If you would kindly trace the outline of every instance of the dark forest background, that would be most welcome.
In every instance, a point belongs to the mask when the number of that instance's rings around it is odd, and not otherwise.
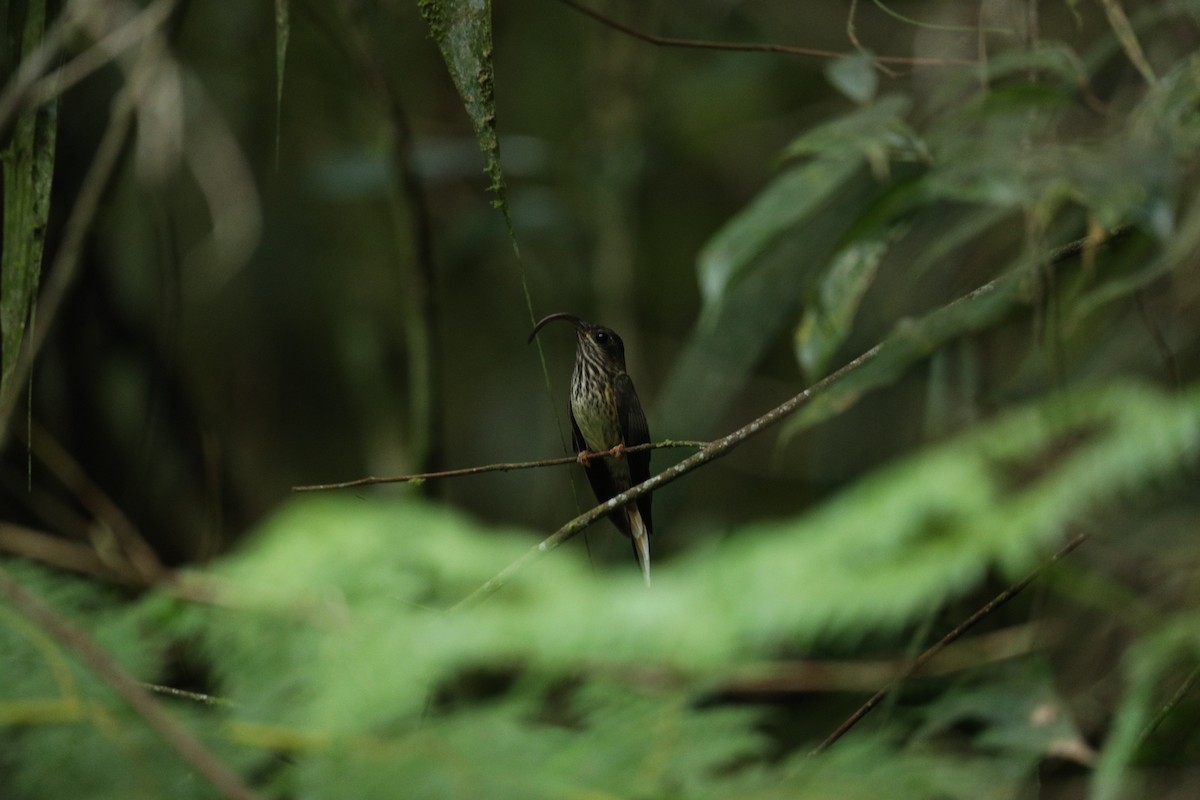
[[[1194,797],[1200,790],[1200,627],[1198,623],[1200,379],[1200,4],[1191,0],[933,0],[618,2],[441,0],[0,2],[0,147],[3,199],[0,308],[0,797],[1015,797]],[[562,466],[310,492],[293,487],[569,455],[566,401],[575,337],[553,327],[527,346],[534,319],[563,310],[618,330],[655,439],[718,440],[804,392],[791,408],[655,492],[654,587],[644,590],[627,544],[605,520],[506,574],[488,597],[471,594],[593,503],[578,467]],[[841,739],[840,724],[885,686],[893,690]],[[688,447],[654,451],[656,474],[691,456]]]

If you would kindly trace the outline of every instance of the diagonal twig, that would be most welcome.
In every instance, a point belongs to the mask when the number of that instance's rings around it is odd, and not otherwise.
[[[1163,721],[1195,686],[1200,680],[1200,664],[1192,669],[1172,695],[1149,722],[1144,726],[1137,739],[1135,750],[1140,749]]]
[[[128,563],[111,564],[99,555],[93,547],[64,539],[44,532],[7,522],[0,522],[0,551],[16,555],[64,570],[140,586],[140,576],[124,571]]]
[[[784,419],[847,375],[874,359],[883,348],[880,343],[794,397],[727,436],[709,443],[698,452],[649,479],[595,507],[571,520],[450,609],[454,611],[473,605],[505,584],[509,578],[527,565],[561,544],[595,521],[643,494],[659,488],[693,470],[724,455],[749,438]]]
[[[166,576],[166,571],[154,550],[138,529],[116,503],[87,473],[82,466],[48,431],[30,421],[29,432],[19,430],[18,435],[39,459],[92,515],[95,521],[108,530],[115,539],[119,551],[130,568],[149,586],[159,582]]]
[[[823,741],[808,753],[809,757],[819,755],[844,735],[905,680],[917,672],[935,656],[962,636],[981,620],[1024,590],[1043,572],[1073,551],[1088,538],[1088,534],[1082,533],[1072,538],[1052,556],[1024,578],[1008,587],[962,622],[935,644],[924,651],[895,679],[877,692],[844,721]]]
[[[387,477],[367,477],[343,482],[322,484],[293,486],[292,492],[303,492],[331,490],[387,483],[418,482],[433,479],[458,477],[491,472],[500,472],[572,464],[577,463],[577,456],[567,456],[535,461],[500,463],[436,472]],[[672,448],[703,448],[710,442],[686,440],[665,440],[661,442],[644,444],[626,448],[621,452],[630,453],[653,449]],[[595,454],[594,458],[605,458],[614,457],[609,452]]]
[[[57,613],[40,598],[17,581],[4,567],[0,565],[0,594],[17,610],[48,633],[61,645],[76,654],[84,665],[104,681],[172,748],[205,780],[227,798],[239,800],[252,800],[258,796],[226,765],[215,756],[191,731],[171,717],[153,697],[108,653],[85,632]]]
[[[504,585],[511,576],[603,516],[644,494],[653,491],[695,469],[726,454],[743,442],[786,418],[877,357],[889,340],[879,343],[785,402],[723,438],[710,442],[698,452],[664,471],[574,518],[452,607],[451,611],[471,606]],[[1015,278],[1007,274],[989,282],[947,304],[944,308],[951,308],[993,293]],[[1053,258],[1058,259],[1074,252],[1073,245],[1067,245],[1054,252]]]
[[[849,53],[812,48],[765,43],[744,43],[689,39],[652,34],[617,21],[574,0],[558,0],[563,4],[599,23],[639,40],[653,45],[683,48],[743,52],[759,52],[832,59],[845,57]],[[873,57],[876,64],[897,64],[915,66],[974,66],[976,62],[966,59],[878,55]]]
[[[724,455],[747,439],[784,419],[827,391],[846,377],[873,361],[894,338],[889,337],[777,407],[723,438],[710,442],[697,453],[643,482],[574,518],[452,607],[451,611],[471,606],[504,585],[511,576],[606,514],[646,493],[651,492],[693,470]],[[1012,286],[1023,274],[1018,270],[1000,276],[944,305],[942,311],[980,300]],[[1048,255],[1049,262],[1055,264],[1079,253],[1090,240],[1085,237],[1054,248]],[[1109,244],[1124,236],[1130,229],[1122,228],[1111,232],[1104,242]]]

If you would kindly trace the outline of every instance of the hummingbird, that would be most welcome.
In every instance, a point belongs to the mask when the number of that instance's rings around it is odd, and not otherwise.
[[[554,313],[538,321],[529,337],[529,343],[546,324],[556,321],[568,322],[576,328],[577,348],[570,389],[569,411],[578,463],[583,466],[597,500],[602,503],[650,478],[650,451],[626,453],[626,448],[650,442],[648,425],[632,381],[626,370],[623,341],[614,331],[567,313]],[[608,514],[610,519],[631,542],[646,584],[650,584],[649,536],[652,532],[651,495],[645,494]]]

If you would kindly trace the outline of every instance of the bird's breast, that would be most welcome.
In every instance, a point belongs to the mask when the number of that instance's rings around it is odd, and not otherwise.
[[[606,450],[624,442],[617,413],[617,407],[615,394],[610,381],[596,379],[591,380],[575,381],[571,394],[572,413],[589,450],[596,451]]]

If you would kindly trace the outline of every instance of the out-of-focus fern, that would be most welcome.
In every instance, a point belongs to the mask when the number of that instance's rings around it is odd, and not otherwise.
[[[969,384],[989,397],[960,418],[981,421],[938,442],[875,448],[886,454],[811,501],[783,502],[662,564],[647,592],[634,570],[598,571],[568,547],[523,570],[478,607],[445,611],[530,547],[529,532],[500,530],[420,500],[336,496],[288,503],[248,536],[246,546],[201,571],[203,593],[160,588],[138,597],[14,562],[10,570],[146,682],[194,684],[228,702],[211,705],[164,697],[173,714],[248,782],[274,797],[515,797],[971,798],[1014,795],[1048,758],[1092,765],[1097,797],[1123,796],[1171,677],[1200,661],[1196,598],[1119,621],[1131,644],[1109,687],[1112,726],[1084,731],[1046,656],[983,668],[924,688],[925,696],[813,758],[804,755],[852,706],[810,719],[808,708],[728,701],[731,676],[823,649],[897,643],[948,606],[972,607],[990,579],[1022,576],[1081,528],[1119,549],[1133,534],[1108,524],[1109,512],[1168,495],[1192,532],[1200,399],[1196,384],[1168,393],[1145,376],[1194,353],[1200,220],[1194,191],[1200,93],[1195,55],[1171,55],[1178,43],[1147,50],[1157,76],[1100,103],[1090,82],[1115,80],[1113,59],[1135,52],[1125,27],[1083,54],[1047,41],[992,54],[977,69],[918,74],[908,90],[878,79],[866,54],[831,63],[829,78],[856,106],[797,133],[781,154],[778,174],[713,236],[697,260],[700,316],[661,395],[658,431],[698,437],[713,429],[762,358],[789,328],[806,378],[828,373],[852,344],[883,342],[870,362],[821,393],[785,426],[785,442],[840,417],[867,395],[915,376],[947,346],[975,344],[997,355]],[[105,684],[14,608],[0,607],[0,796],[18,798],[211,796],[211,791]],[[499,203],[504,204],[495,112],[490,2],[423,0],[419,5],[473,123]],[[1139,293],[1170,276],[1175,282],[1176,326],[1156,326]],[[1082,563],[1075,598],[1112,611],[1108,579],[1089,582]],[[292,20],[277,23],[277,94]],[[1149,28],[1189,11],[1165,7],[1134,22]],[[1148,329],[1128,333],[1133,297]],[[23,320],[32,294],[13,300]],[[879,430],[904,425],[903,408]]]
[[[465,793],[520,797],[559,797],[576,793],[719,795],[722,788],[765,797],[783,785],[822,796],[856,796],[879,784],[884,772],[840,771],[835,764],[772,766],[753,712],[696,705],[736,664],[824,638],[853,640],[870,631],[896,630],[969,587],[990,567],[1012,574],[1029,567],[1071,525],[1180,472],[1200,445],[1200,392],[1171,396],[1133,385],[1072,392],[1000,417],[974,431],[884,469],[805,516],[748,526],[720,548],[708,548],[661,569],[650,593],[638,589],[636,574],[594,574],[568,549],[528,569],[503,591],[474,609],[453,613],[439,611],[523,551],[526,541],[416,501],[387,502],[337,498],[295,503],[264,526],[251,545],[212,570],[221,582],[215,605],[194,606],[159,594],[121,612],[93,589],[37,576],[38,586],[70,614],[90,612],[96,632],[143,677],[151,680],[170,641],[186,642],[212,671],[215,689],[230,706],[185,710],[218,745],[300,794],[386,796],[402,784],[418,797]],[[95,680],[71,668],[83,705],[77,717],[9,729],[6,745],[14,755],[21,796],[47,796],[40,787],[88,786],[99,794],[164,792],[187,774]],[[23,677],[5,685],[4,703],[63,695],[57,662],[71,659],[12,624],[3,627],[6,673]],[[935,749],[927,753],[933,773],[911,762],[891,796],[926,797],[938,781],[940,796],[969,798],[979,786],[968,769],[941,763]],[[64,758],[85,751],[97,756],[68,771]],[[881,763],[901,756],[894,746],[879,741]],[[276,750],[291,753],[286,764],[272,761]]]

